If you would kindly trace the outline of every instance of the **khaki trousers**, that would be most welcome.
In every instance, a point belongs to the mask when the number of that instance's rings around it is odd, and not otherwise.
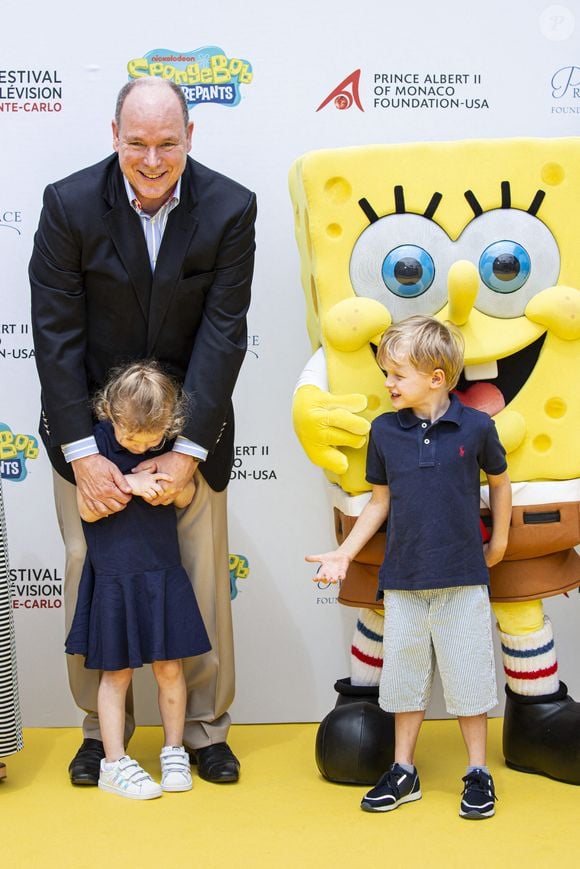
[[[200,473],[195,472],[196,491],[192,504],[178,511],[178,532],[182,562],[191,580],[212,647],[208,653],[183,660],[188,695],[183,743],[192,748],[200,748],[226,740],[230,722],[228,710],[233,700],[235,679],[227,527],[227,492],[214,492]],[[66,630],[68,635],[76,604],[78,588],[86,551],[86,545],[76,501],[76,487],[54,472],[54,491],[57,516],[65,547],[65,582],[64,586]],[[99,672],[84,668],[84,658],[78,655],[66,655],[70,688],[76,704],[87,713],[82,726],[85,737],[101,739],[97,711]],[[129,688],[126,709],[125,742],[129,741],[135,727],[132,692]]]

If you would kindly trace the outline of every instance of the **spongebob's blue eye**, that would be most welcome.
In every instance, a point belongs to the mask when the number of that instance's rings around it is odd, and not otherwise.
[[[443,309],[448,301],[446,277],[454,260],[454,249],[446,232],[432,220],[422,215],[397,212],[372,221],[362,232],[353,248],[350,261],[349,274],[354,292],[357,296],[375,299],[389,311],[394,324],[413,314],[432,316]]]
[[[486,248],[480,258],[479,269],[481,277],[486,286],[495,292],[505,294],[514,292],[522,287],[529,278],[531,270],[531,259],[525,248],[517,242],[503,240],[494,242]]]
[[[422,248],[415,245],[401,245],[389,251],[382,264],[382,277],[385,284],[390,291],[401,298],[414,298],[423,294],[432,285],[435,275],[435,267],[432,257]]]

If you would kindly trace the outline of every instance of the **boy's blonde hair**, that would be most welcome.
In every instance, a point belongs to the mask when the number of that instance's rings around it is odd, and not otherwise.
[[[145,360],[112,370],[107,382],[95,397],[93,405],[97,418],[101,420],[110,420],[128,433],[156,432],[163,431],[166,438],[173,438],[181,432],[186,422],[187,410],[187,399],[178,383],[163,371],[157,362]]]
[[[388,369],[388,361],[399,363],[406,359],[417,370],[427,373],[440,368],[445,374],[447,390],[452,390],[458,382],[464,363],[464,343],[463,336],[452,324],[440,322],[433,318],[420,315],[416,315],[407,318],[399,323],[388,328],[382,337],[377,353],[377,361],[383,370]]]

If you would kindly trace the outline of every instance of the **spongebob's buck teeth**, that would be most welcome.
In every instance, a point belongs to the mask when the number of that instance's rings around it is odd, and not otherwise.
[[[463,372],[466,381],[490,380],[498,377],[498,370],[497,361],[491,359],[491,361],[475,365],[466,365]]]

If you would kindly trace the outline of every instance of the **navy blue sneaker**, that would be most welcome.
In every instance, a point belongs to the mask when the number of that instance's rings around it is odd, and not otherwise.
[[[492,817],[495,813],[494,803],[497,799],[492,776],[480,769],[475,769],[463,777],[464,787],[459,813],[461,817],[469,819],[480,819]]]
[[[375,812],[384,812],[393,810],[401,804],[421,799],[420,783],[417,771],[414,767],[412,773],[408,772],[395,762],[383,775],[376,784],[364,797],[361,803],[361,807],[364,811]]]

